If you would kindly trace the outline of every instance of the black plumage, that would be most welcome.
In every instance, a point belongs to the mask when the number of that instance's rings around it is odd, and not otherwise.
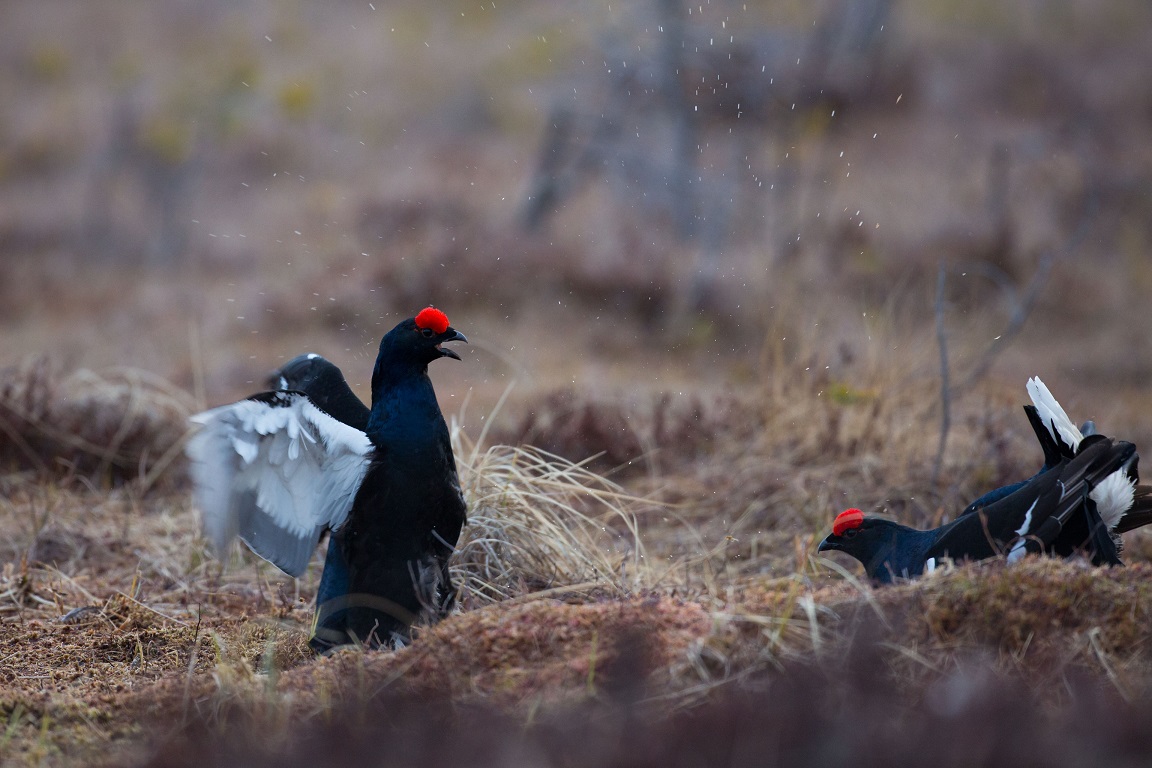
[[[313,643],[379,640],[403,635],[405,628],[422,615],[435,618],[450,610],[454,597],[447,564],[465,521],[465,505],[460,489],[449,434],[427,372],[427,364],[442,356],[457,357],[439,343],[464,338],[452,329],[447,339],[425,334],[411,321],[406,321],[383,338],[372,377],[372,406],[366,432],[375,447],[369,469],[353,504],[347,525],[332,534],[349,568],[348,605],[345,610],[320,611]]]
[[[319,408],[338,420],[361,431],[366,431],[370,410],[354,393],[339,367],[318,354],[309,353],[295,357],[269,377],[268,384],[275,389],[303,392]]]
[[[1049,470],[1064,460],[1070,460],[1076,456],[1079,445],[1085,436],[1096,434],[1096,425],[1090,420],[1077,428],[1043,382],[1037,377],[1028,381],[1027,390],[1033,403],[1024,407],[1028,420],[1043,453],[1043,464],[1035,477]],[[1122,546],[1121,534],[1152,522],[1152,487],[1139,485],[1138,457],[1125,465],[1122,470],[1098,485],[1090,495],[1090,503],[1094,504],[1113,538],[1119,551]],[[1009,495],[1030,481],[1025,480],[990,491],[971,503],[962,514],[969,514]]]
[[[372,408],[367,410],[353,393],[337,367],[315,354],[291,360],[274,380],[279,390],[194,416],[204,428],[188,443],[197,493],[207,529],[219,550],[238,534],[254,551],[298,576],[325,529],[332,533],[318,597],[312,645],[318,652],[351,642],[374,646],[403,640],[416,620],[436,620],[452,607],[454,595],[447,564],[465,521],[465,503],[460,489],[449,434],[427,372],[428,364],[442,357],[461,358],[443,343],[466,340],[439,310],[430,308],[399,324],[382,339],[372,378]]]
[[[849,510],[838,517],[832,533],[819,544],[819,551],[843,551],[861,561],[869,578],[878,583],[890,583],[898,578],[913,578],[933,569],[944,557],[957,561],[985,559],[1003,554],[1010,562],[1027,553],[1043,552],[1066,556],[1082,551],[1096,565],[1120,563],[1116,547],[1088,494],[1103,480],[1136,460],[1136,448],[1131,444],[1096,435],[1084,439],[1075,458],[1062,458],[1056,465],[1032,478],[1016,491],[934,530],[917,530],[887,520],[866,517],[857,510]]]

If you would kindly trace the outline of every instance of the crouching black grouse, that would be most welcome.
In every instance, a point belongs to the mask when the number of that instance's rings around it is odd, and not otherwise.
[[[1120,564],[1115,544],[1089,495],[1110,476],[1136,462],[1135,445],[1097,435],[1084,438],[1074,459],[1065,458],[1048,470],[1037,475],[1014,492],[934,530],[920,531],[887,520],[865,517],[859,509],[846,510],[835,519],[832,533],[819,544],[819,551],[842,551],[858,559],[873,582],[890,583],[898,578],[913,578],[933,569],[945,557],[955,561],[976,560],[1002,555],[1011,563],[1028,553],[1043,552],[1066,556],[1082,551],[1096,564]]]
[[[466,517],[448,432],[426,369],[429,363],[442,357],[461,358],[443,343],[466,340],[440,310],[431,307],[400,323],[382,339],[372,378],[372,408],[367,413],[336,367],[319,356],[301,356],[281,370],[283,388],[196,415],[192,420],[202,426],[188,443],[196,498],[206,531],[220,554],[237,535],[255,552],[295,577],[304,571],[324,531],[331,531],[329,554],[319,589],[312,645],[319,653],[350,642],[373,646],[404,640],[410,625],[422,618],[436,619],[450,609],[454,596],[447,565]]]

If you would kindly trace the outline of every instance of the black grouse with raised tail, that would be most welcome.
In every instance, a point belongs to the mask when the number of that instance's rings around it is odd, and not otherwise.
[[[1139,484],[1138,461],[1134,459],[1095,486],[1088,497],[1116,543],[1118,552],[1122,548],[1121,534],[1152,522],[1152,487]],[[1037,476],[1059,464],[1061,460],[1074,458],[1084,437],[1095,433],[1095,425],[1090,420],[1078,429],[1039,377],[1034,377],[1027,382],[1027,388],[1032,404],[1025,406],[1027,417],[1044,454],[1044,462]],[[967,507],[962,514],[969,514],[1016,491],[1030,481],[1021,481],[986,493]]]
[[[1074,459],[1063,459],[1050,469],[1037,475],[1014,492],[936,529],[923,531],[878,518],[865,517],[859,509],[846,510],[835,519],[832,533],[819,544],[819,551],[842,551],[861,561],[869,578],[878,583],[890,583],[899,578],[912,578],[933,570],[944,557],[955,561],[980,560],[1003,554],[1011,563],[1026,554],[1042,552],[1064,556],[1082,552],[1098,565],[1120,563],[1115,544],[1089,495],[1102,481],[1136,461],[1136,448],[1131,444],[1096,435],[1084,438]]]

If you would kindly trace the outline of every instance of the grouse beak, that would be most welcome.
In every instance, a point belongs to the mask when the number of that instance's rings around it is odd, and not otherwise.
[[[818,552],[831,551],[840,549],[834,535],[829,535],[818,545]]]
[[[457,341],[468,343],[466,336],[453,328],[449,327],[445,332],[441,341],[436,347],[442,356],[452,358],[458,360],[462,359],[459,354],[450,349],[444,348],[440,345],[446,342]]]

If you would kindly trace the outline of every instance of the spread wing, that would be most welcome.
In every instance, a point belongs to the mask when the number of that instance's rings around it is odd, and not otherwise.
[[[202,425],[187,444],[196,501],[202,513],[203,527],[220,556],[237,535],[255,552],[295,577],[303,573],[324,529],[337,529],[344,523],[371,461],[372,444],[365,433],[337,420],[314,405],[304,393],[291,391],[265,393],[192,416],[192,422]]]

